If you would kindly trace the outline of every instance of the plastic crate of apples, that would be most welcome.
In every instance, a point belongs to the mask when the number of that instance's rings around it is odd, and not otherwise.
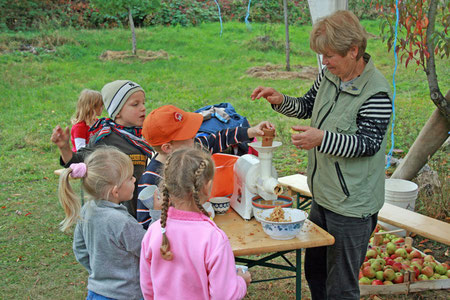
[[[435,289],[446,289],[450,288],[450,270],[448,264],[439,262],[431,255],[427,255],[419,250],[412,247],[412,239],[409,237],[399,237],[394,234],[397,231],[385,231],[378,226],[370,240],[364,263],[362,265],[359,274],[359,280],[361,295],[376,294],[396,294]]]

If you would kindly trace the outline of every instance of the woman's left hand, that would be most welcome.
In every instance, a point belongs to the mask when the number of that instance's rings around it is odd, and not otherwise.
[[[292,129],[298,132],[291,135],[291,141],[297,148],[302,149],[309,150],[317,146],[321,145],[324,135],[324,131],[319,129],[308,126],[293,126]]]

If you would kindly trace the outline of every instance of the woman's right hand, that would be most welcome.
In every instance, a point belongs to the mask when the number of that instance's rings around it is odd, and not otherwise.
[[[274,89],[269,87],[265,87],[259,86],[252,92],[251,97],[252,100],[259,99],[263,97],[270,103],[276,105],[278,105],[282,103],[284,98],[282,94],[278,92]]]
[[[250,272],[246,271],[247,272],[243,272],[242,269],[238,269],[237,274],[237,275],[242,277],[245,281],[248,287],[251,282],[252,281]]]
[[[53,130],[51,137],[51,141],[59,147],[60,149],[65,147],[69,144],[70,140],[70,129],[71,128],[67,127],[63,130],[58,124]],[[69,147],[70,149],[70,144]]]

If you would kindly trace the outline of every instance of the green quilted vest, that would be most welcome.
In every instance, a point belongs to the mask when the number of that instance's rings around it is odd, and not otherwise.
[[[384,203],[384,191],[385,175],[384,170],[385,160],[386,134],[379,150],[374,156],[351,158],[339,157],[321,153],[315,148],[308,151],[308,184],[314,199],[318,204],[336,213],[350,217],[366,217],[379,211]],[[357,130],[356,117],[360,108],[367,99],[380,92],[386,92],[392,100],[390,86],[382,74],[375,68],[369,55],[365,54],[364,58],[368,61],[363,72],[353,85],[339,92],[340,79],[326,70],[316,97],[311,119],[311,126],[332,132],[350,135],[355,134]]]

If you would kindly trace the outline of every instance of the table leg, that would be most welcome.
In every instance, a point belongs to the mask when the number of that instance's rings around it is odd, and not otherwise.
[[[301,264],[301,249],[297,249],[296,252],[296,299],[299,300],[302,298],[301,291],[301,276],[302,278],[301,269],[302,269]]]

